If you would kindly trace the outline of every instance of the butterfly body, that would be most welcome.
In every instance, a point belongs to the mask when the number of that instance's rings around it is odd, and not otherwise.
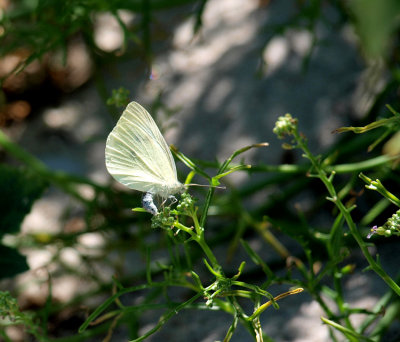
[[[154,215],[156,215],[158,212],[157,206],[155,205],[154,200],[153,194],[149,192],[146,192],[143,197],[142,200],[142,205],[145,210],[150,213]]]

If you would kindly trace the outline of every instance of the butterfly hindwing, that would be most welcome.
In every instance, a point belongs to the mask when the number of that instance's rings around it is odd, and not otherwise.
[[[177,179],[176,169],[174,160],[168,146],[151,116],[142,106],[135,102],[131,102],[124,111],[112,132],[108,136],[105,153],[106,155],[106,166],[111,175],[119,182],[133,189],[146,192],[159,193],[163,195],[164,189],[176,187],[180,184]]]

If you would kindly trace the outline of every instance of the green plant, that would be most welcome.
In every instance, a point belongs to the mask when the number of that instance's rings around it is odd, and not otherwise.
[[[0,256],[0,279],[11,277],[23,272],[29,269],[26,261],[26,257],[24,256],[11,246],[7,246],[1,243],[3,237],[7,234],[16,234],[20,231],[20,227],[24,218],[30,211],[34,201],[40,198],[46,187],[46,182],[38,177],[30,171],[22,168],[15,168],[4,165],[0,165],[0,187],[1,191],[0,202]],[[0,139],[2,134],[0,131]]]
[[[374,99],[359,127],[341,127],[336,132],[354,132],[358,135],[343,134],[332,147],[315,157],[305,137],[299,132],[296,118],[286,116],[278,120],[275,130],[279,136],[290,136],[292,141],[283,145],[293,153],[300,149],[307,159],[296,163],[276,165],[257,163],[251,167],[242,161],[236,164],[237,157],[245,158],[244,151],[261,145],[248,146],[237,151],[223,163],[190,159],[174,148],[175,156],[190,169],[185,182],[190,182],[194,175],[201,176],[214,186],[224,179],[228,190],[216,192],[213,188],[195,198],[186,192],[175,207],[167,207],[151,220],[136,207],[134,214],[125,209],[139,206],[139,197],[70,173],[51,169],[0,132],[0,144],[7,155],[20,163],[19,167],[0,166],[0,264],[0,278],[10,278],[28,270],[24,251],[49,249],[55,252],[43,267],[49,275],[37,281],[44,290],[45,301],[33,308],[19,307],[15,298],[24,293],[24,286],[13,285],[9,292],[0,292],[0,327],[21,326],[38,341],[79,341],[91,339],[110,341],[116,331],[124,331],[131,340],[142,340],[166,326],[170,319],[183,310],[221,311],[231,316],[231,322],[226,324],[223,338],[227,341],[234,337],[239,324],[245,326],[252,340],[273,340],[262,324],[275,314],[279,306],[290,305],[281,298],[304,291],[297,298],[311,297],[325,311],[321,321],[326,324],[332,341],[386,341],[386,331],[394,327],[400,311],[398,275],[388,274],[387,265],[369,250],[375,244],[378,249],[387,241],[394,241],[399,234],[398,210],[399,204],[399,113],[390,107],[391,117],[382,111],[383,103],[391,103],[397,109],[399,76],[396,37],[399,7],[396,0],[390,0],[383,5],[379,0],[371,0],[365,7],[363,1],[293,1],[293,15],[281,22],[268,21],[262,33],[262,45],[273,37],[294,30],[308,30],[312,42],[303,59],[303,66],[311,65],[316,47],[323,49],[325,44],[318,35],[321,27],[330,32],[338,32],[350,25],[359,36],[362,50],[367,58],[386,62],[384,85]],[[48,57],[57,56],[65,66],[70,42],[77,38],[82,39],[93,63],[97,89],[112,113],[120,113],[113,107],[126,106],[130,93],[122,87],[110,96],[100,74],[104,66],[112,65],[118,59],[139,58],[147,71],[140,76],[148,77],[157,44],[156,15],[167,8],[195,4],[183,8],[184,12],[195,16],[194,33],[200,33],[207,1],[180,0],[84,2],[30,1],[14,2],[0,17],[0,58],[13,53],[21,57],[13,69],[0,77],[3,83],[8,77],[22,74],[27,66],[36,61],[46,63]],[[21,222],[47,188],[58,191],[69,199],[60,218],[61,231],[20,233]],[[368,275],[380,279],[387,290],[372,308],[351,305],[345,285],[361,267],[349,258],[360,251],[368,265]],[[123,44],[117,51],[104,52],[94,42],[95,17],[108,12],[118,23],[123,33]],[[53,295],[52,285],[60,275],[67,275],[83,284],[70,299],[60,303]],[[153,328],[140,333],[140,315],[153,310],[163,311]],[[238,188],[225,176],[235,171],[259,176]],[[93,233],[105,243],[88,251],[80,239]],[[66,264],[61,254],[68,249],[74,251],[79,259],[79,266]],[[135,14],[135,20],[128,25],[120,18],[121,9]],[[240,252],[245,253],[242,260],[232,266],[224,260]],[[174,111],[165,107],[160,94],[154,104],[154,112],[161,108],[168,114]],[[69,318],[74,322],[70,330],[59,329]],[[10,98],[2,90],[0,104],[5,105]],[[1,338],[9,341],[8,331],[0,329]],[[311,199],[305,208],[299,199],[303,196]],[[354,315],[364,315],[361,323],[353,323]],[[299,247],[293,250],[286,245],[288,239]],[[260,251],[252,247],[254,240],[261,246]],[[290,310],[297,313],[298,307],[291,305]],[[323,216],[323,224],[314,218]],[[88,197],[82,188],[91,190]],[[214,170],[214,178],[207,174]],[[367,189],[362,193],[363,181]],[[135,258],[132,266],[131,252]],[[106,272],[111,269],[114,277]]]

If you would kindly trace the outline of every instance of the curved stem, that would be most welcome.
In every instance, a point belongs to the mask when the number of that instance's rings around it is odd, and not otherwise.
[[[311,162],[317,172],[319,177],[326,187],[330,195],[330,199],[339,209],[346,221],[352,235],[356,241],[369,264],[372,270],[376,272],[392,289],[396,294],[400,296],[400,287],[383,269],[374,259],[368,249],[351,216],[350,211],[342,202],[338,196],[330,178],[329,180],[324,169],[320,165],[315,157],[310,152],[303,139],[296,129],[293,134],[300,148],[304,151],[305,155]]]

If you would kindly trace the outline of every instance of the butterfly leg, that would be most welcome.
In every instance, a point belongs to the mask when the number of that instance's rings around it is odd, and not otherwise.
[[[173,204],[177,202],[178,201],[176,197],[172,195],[168,196],[168,199],[171,200],[171,204]]]
[[[161,206],[165,206],[164,205],[167,201],[168,200],[172,201],[171,202],[171,204],[169,205],[171,205],[177,202],[178,201],[175,196],[171,195],[169,195],[168,198],[164,199],[162,203],[161,202]]]
[[[148,192],[146,192],[143,197],[142,200],[142,205],[145,210],[150,213],[154,215],[158,214],[158,210],[154,202],[154,198],[152,193]]]

